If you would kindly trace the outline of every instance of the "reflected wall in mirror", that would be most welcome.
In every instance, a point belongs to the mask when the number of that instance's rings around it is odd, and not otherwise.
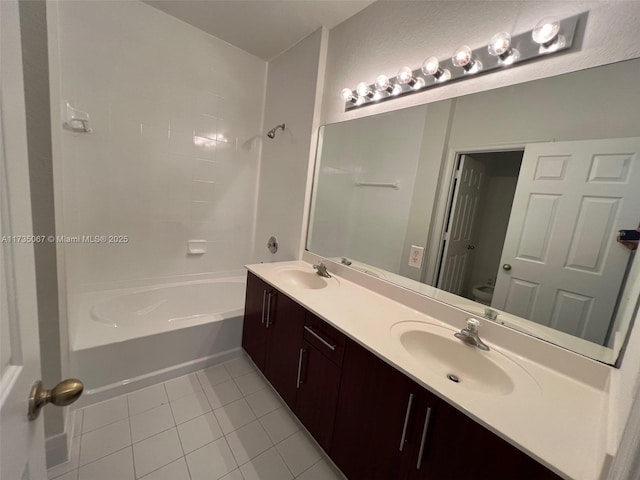
[[[640,287],[640,266],[630,245],[617,242],[617,230],[638,228],[640,217],[640,94],[634,80],[640,77],[640,59],[624,62],[321,127],[307,246],[309,251],[464,309],[475,315],[514,328],[609,364],[615,363],[630,326]]]

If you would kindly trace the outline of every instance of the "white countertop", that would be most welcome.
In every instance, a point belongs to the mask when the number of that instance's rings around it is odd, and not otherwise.
[[[249,270],[317,315],[437,395],[566,479],[583,480],[595,480],[599,477],[606,455],[606,441],[608,413],[608,393],[603,389],[575,379],[516,351],[519,340],[517,332],[483,336],[483,331],[503,327],[490,325],[480,327],[480,336],[492,349],[505,355],[526,371],[532,381],[517,383],[511,394],[496,396],[466,389],[419,365],[392,337],[391,327],[401,321],[425,322],[458,330],[455,322],[449,322],[449,314],[442,314],[449,308],[453,317],[458,311],[429,299],[423,299],[424,308],[417,310],[367,289],[336,275],[328,288],[318,289],[299,288],[281,279],[277,272],[284,267],[294,267],[314,272],[310,264],[301,261],[248,265]],[[503,339],[513,335],[513,342],[492,343],[490,338]],[[585,369],[591,365],[585,358]]]

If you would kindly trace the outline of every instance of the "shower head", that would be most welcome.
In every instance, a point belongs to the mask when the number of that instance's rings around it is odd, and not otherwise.
[[[284,132],[285,126],[284,122],[283,124],[278,125],[267,132],[267,136],[271,139],[273,139],[275,136],[276,132],[278,129],[282,129]]]

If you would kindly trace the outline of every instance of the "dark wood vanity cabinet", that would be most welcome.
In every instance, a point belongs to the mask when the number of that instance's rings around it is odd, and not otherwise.
[[[346,344],[339,398],[334,427],[334,436],[329,454],[335,464],[339,467],[349,480],[379,480],[402,479],[405,468],[404,457],[412,448],[410,431],[416,421],[415,408],[421,388],[403,374],[386,363],[353,341],[348,340]]]
[[[267,341],[267,336],[268,332],[265,325],[265,320],[267,305],[267,295],[275,292],[275,289],[254,275],[249,273],[247,279],[244,317],[242,339],[242,346],[258,368],[264,373],[266,363]]]
[[[242,342],[242,346],[265,376],[322,447],[329,450],[333,432],[333,425],[341,376],[341,367],[346,337],[335,329],[253,274],[249,273],[247,281],[245,312]]]
[[[347,340],[340,392],[334,428],[334,435],[330,456],[350,480],[384,479],[429,480],[475,480],[479,478],[490,478],[494,480],[560,480],[558,476],[450,405],[414,382],[355,342]]]
[[[480,478],[489,478],[497,480],[561,480],[558,476],[525,454],[442,400],[425,391],[427,395],[418,403],[419,418],[417,423],[423,430],[416,432],[421,440],[414,444],[414,452],[409,462],[406,479],[411,480],[468,480]],[[422,432],[426,432],[424,444],[421,441]],[[430,408],[430,413],[428,421],[425,414]]]
[[[303,343],[300,352],[300,366],[299,385],[296,402],[295,413],[316,440],[326,451],[330,450],[333,433],[333,428],[342,372],[342,364],[346,337],[322,320],[307,311]]]
[[[302,339],[306,310],[294,301],[254,275],[249,274],[247,282],[245,314],[243,330],[242,346],[287,404],[293,409],[295,405],[297,392],[296,383],[298,368],[299,351]]]
[[[305,426],[349,480],[475,480],[481,478],[496,480],[559,480],[557,475],[430,392],[384,361],[254,275],[249,272],[242,343],[244,349]]]

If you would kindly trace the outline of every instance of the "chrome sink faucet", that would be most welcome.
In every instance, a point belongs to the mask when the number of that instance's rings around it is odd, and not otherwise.
[[[323,277],[327,278],[331,278],[331,275],[328,273],[327,268],[323,260],[319,260],[321,261],[317,264],[314,264],[313,267],[316,271],[317,274]]]
[[[466,323],[467,326],[460,331],[454,334],[455,337],[461,340],[468,345],[475,346],[480,349],[484,351],[488,351],[491,349],[478,337],[478,327],[480,326],[480,322],[473,318],[469,318]]]

